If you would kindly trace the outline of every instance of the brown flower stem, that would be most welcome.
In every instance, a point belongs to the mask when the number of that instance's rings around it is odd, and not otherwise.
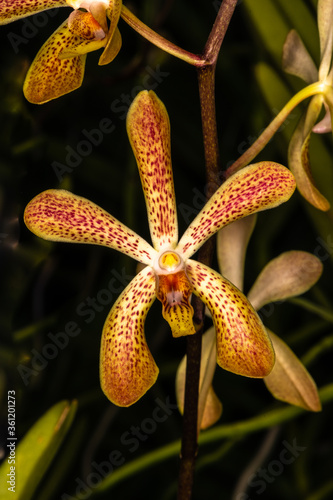
[[[163,37],[150,28],[140,20],[126,7],[122,4],[121,16],[124,21],[136,31],[145,38],[156,46],[168,53],[192,65],[200,67],[206,63],[200,56],[187,51],[179,47]]]
[[[210,198],[219,186],[220,163],[215,105],[215,70],[219,51],[238,0],[223,0],[215,22],[206,44],[202,58],[205,62],[205,66],[197,67],[205,160],[206,176],[206,198]],[[178,487],[178,500],[189,500],[192,496],[194,477],[195,463],[198,447],[198,405],[202,335],[204,315],[204,304],[195,296],[192,302],[194,310],[194,322],[197,327],[197,334],[187,337],[187,359],[185,389],[183,429]],[[197,260],[207,265],[211,265],[215,244],[215,238],[212,238],[200,249]]]

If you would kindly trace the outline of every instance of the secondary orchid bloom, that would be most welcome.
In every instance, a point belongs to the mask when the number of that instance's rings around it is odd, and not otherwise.
[[[320,277],[323,267],[319,259],[309,253],[301,251],[290,251],[282,254],[268,263],[259,275],[247,296],[253,307],[257,310],[270,303],[287,299],[303,293],[310,289]],[[268,330],[275,352],[275,364],[269,375],[263,378],[268,389],[276,399],[314,411],[319,411],[321,406],[316,386],[312,378],[302,363],[284,342],[272,332]],[[244,264],[247,245],[255,225],[255,216],[252,216],[239,220],[219,231],[217,244],[219,266],[222,274],[241,290],[243,289]],[[198,421],[199,427],[203,429],[213,425],[220,417],[222,410],[222,405],[211,386],[216,366],[216,334],[213,326],[203,335],[202,358],[201,364]],[[186,361],[185,355],[178,369],[176,383],[177,402],[181,411],[183,407]]]
[[[208,239],[222,227],[249,214],[277,206],[290,198],[295,188],[295,180],[289,170],[275,163],[263,162],[249,166],[228,179],[217,191],[190,225],[179,241],[170,147],[170,126],[167,111],[154,92],[141,91],[133,102],[127,115],[127,131],[138,166],[146,203],[152,246],[138,235],[92,202],[63,190],[48,190],[35,197],[25,209],[25,222],[28,228],[37,235],[48,240],[103,245],[117,250],[135,259],[146,266],[133,279],[114,304],[104,325],[101,348],[100,373],[102,389],[110,400],[120,406],[129,406],[138,400],[156,381],[158,370],[145,339],[144,324],[147,313],[156,297],[161,301],[163,316],[168,321],[174,337],[194,334],[193,311],[190,301],[191,293],[198,295],[211,311],[217,333],[218,363],[226,369],[246,376],[263,377],[271,371],[274,363],[274,353],[268,336],[258,316],[242,293],[227,280],[208,267],[190,258]]]
[[[289,165],[296,178],[298,188],[303,196],[318,209],[325,211],[330,208],[329,202],[319,191],[316,186],[311,173],[309,157],[309,143],[312,132],[321,133],[332,131],[333,109],[333,69],[332,64],[333,42],[333,0],[318,0],[318,24],[320,44],[320,62],[318,70],[297,32],[293,30],[288,34],[283,51],[283,67],[285,71],[301,78],[308,84],[320,82],[321,93],[312,97],[306,111],[302,117],[292,137],[289,148]],[[316,123],[323,106],[325,107],[326,115],[320,122]]]
[[[42,104],[77,89],[81,86],[84,74],[87,53],[103,48],[105,48],[99,60],[100,65],[108,64],[114,59],[120,50],[122,41],[120,33],[117,27],[122,5],[122,0],[0,0],[0,24],[5,24],[31,15],[46,10],[59,7],[72,7],[74,10],[67,19],[51,36],[38,52],[27,73],[23,88],[24,94],[28,101],[37,104]]]

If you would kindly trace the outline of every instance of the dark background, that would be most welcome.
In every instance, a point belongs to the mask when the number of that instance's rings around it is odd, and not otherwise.
[[[61,498],[62,494],[74,495],[78,478],[84,480],[93,469],[90,464],[105,461],[112,450],[119,450],[126,463],[181,436],[181,417],[176,409],[136,446],[124,443],[122,436],[151,417],[158,401],[175,403],[174,381],[177,367],[185,351],[185,339],[172,339],[168,324],[162,319],[160,304],[156,302],[149,313],[146,325],[147,340],[160,370],[158,381],[138,403],[127,409],[117,408],[107,401],[99,386],[99,347],[103,324],[116,295],[102,292],[115,275],[123,288],[135,272],[137,263],[107,248],[45,242],[29,232],[24,225],[22,215],[26,204],[44,189],[63,187],[92,200],[149,240],[144,201],[135,162],[126,134],[124,117],[129,103],[146,82],[166,105],[171,120],[173,166],[181,235],[202,204],[205,182],[199,101],[195,69],[152,46],[120,20],[123,47],[114,62],[105,67],[97,66],[99,53],[88,54],[84,83],[79,90],[41,106],[28,103],[21,92],[25,74],[40,47],[68,15],[70,9],[61,9],[27,39],[27,26],[23,20],[1,27],[0,138],[0,231],[1,235],[0,388],[4,403],[2,415],[6,424],[6,391],[15,388],[17,396],[17,429],[20,438],[53,404],[64,399],[78,399],[78,412],[72,427],[34,498],[38,500]],[[301,88],[303,83],[282,74],[279,55],[271,47],[272,39],[263,39],[248,9],[250,3],[245,0],[238,5],[221,51],[216,72],[216,98],[222,169],[238,157],[275,115],[285,102],[285,94],[276,86],[274,106],[265,99],[258,73],[262,63],[273,72],[268,91],[279,81],[287,93]],[[249,247],[245,277],[247,290],[265,263],[283,251],[294,249],[320,252],[326,271],[319,282],[305,297],[332,311],[332,225],[328,216],[313,209],[296,193],[290,202],[279,208],[261,215]],[[280,426],[262,468],[278,458],[285,442],[294,441],[307,449],[261,490],[258,485],[250,486],[246,495],[235,499],[328,499],[330,495],[310,496],[330,482],[333,454],[331,436],[332,404],[327,404],[321,414],[305,414],[293,421]],[[135,0],[126,4],[143,21],[180,46],[198,54],[202,51],[215,17],[218,3],[196,0]],[[266,431],[247,436],[234,442],[227,454],[219,442],[200,448],[198,458],[209,457],[206,465],[198,463],[194,499],[231,498],[239,478],[265,439]],[[238,377],[217,368],[213,385],[225,408],[219,424],[246,419],[283,404],[274,401],[262,382]],[[266,324],[285,339],[300,357],[325,338],[332,335],[332,322],[286,301],[276,305]],[[175,457],[132,477],[98,498],[172,499],[175,495],[179,459]],[[314,144],[316,179],[332,203],[332,141],[329,135]],[[294,111],[283,131],[278,133],[259,157],[287,164],[288,138],[297,123],[298,111]],[[309,370],[320,387],[332,381],[331,351],[329,347],[314,360]],[[99,128],[102,119],[112,120],[115,129],[83,155],[82,141],[87,139],[84,132]],[[79,332],[64,348],[55,349],[50,336],[64,331],[70,322],[75,322]],[[58,172],[65,164],[69,149],[80,153],[78,164],[62,175]],[[25,383],[17,367],[32,367],[32,359],[44,352],[39,369],[26,374]],[[282,12],[287,32],[293,26],[282,1],[266,0]],[[98,311],[83,315],[89,297],[97,299]],[[303,1],[315,27],[315,1]],[[318,41],[309,35],[318,63]],[[13,33],[26,41],[13,46]],[[270,23],[263,13],[262,24]],[[323,164],[320,155],[331,162]]]

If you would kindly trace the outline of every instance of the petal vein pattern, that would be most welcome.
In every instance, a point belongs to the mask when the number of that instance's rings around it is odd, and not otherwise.
[[[51,241],[57,241],[100,245],[115,249],[145,264],[151,265],[157,253],[146,241],[104,210],[89,200],[73,194],[65,190],[48,190],[36,196],[26,207],[24,218],[27,227],[38,236]]]
[[[104,325],[102,336],[100,362],[100,376],[102,389],[106,396],[114,403],[120,406],[128,406],[139,400],[155,382],[158,375],[158,369],[147,345],[144,332],[144,324],[147,313],[155,298],[155,281],[154,272],[147,266],[137,275],[133,279],[114,304]]]
[[[199,262],[188,260],[186,266],[186,270],[192,285],[194,293],[207,305],[212,315],[216,331],[217,351],[217,362],[223,368],[234,373],[244,376],[261,378],[269,374],[274,365],[274,353],[271,342],[259,317],[243,294],[232,284],[216,272]]]
[[[269,162],[261,162],[244,168],[229,178],[215,193],[190,225],[182,237],[176,249],[182,256],[184,260],[192,256],[203,244],[209,238],[221,228],[234,221],[251,214],[275,207],[288,200],[293,193],[296,186],[294,177],[288,169],[281,165]]]

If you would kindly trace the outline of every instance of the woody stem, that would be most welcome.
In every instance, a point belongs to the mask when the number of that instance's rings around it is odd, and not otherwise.
[[[215,106],[215,71],[218,55],[227,29],[238,0],[224,0],[221,5],[218,14],[201,58],[205,60],[205,66],[197,68],[201,111],[206,175],[206,198],[210,198],[219,186],[220,163]],[[204,304],[195,296],[192,303],[194,310],[194,323],[197,327],[197,333],[187,337],[187,358],[182,441],[178,488],[178,500],[189,500],[192,496],[195,463],[198,447],[198,408],[201,350],[201,343],[204,315]],[[212,238],[200,249],[197,260],[207,265],[211,265],[216,240]]]

